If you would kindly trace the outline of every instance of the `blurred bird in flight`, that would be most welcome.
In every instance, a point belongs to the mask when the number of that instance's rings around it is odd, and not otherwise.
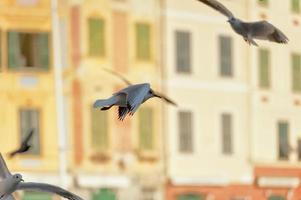
[[[252,44],[256,46],[258,46],[258,44],[253,40],[255,39],[266,40],[273,42],[280,43],[287,43],[289,40],[286,35],[277,28],[265,20],[253,22],[245,22],[235,17],[230,10],[227,9],[224,5],[220,3],[216,0],[196,0],[203,3],[218,11],[227,17],[230,24],[232,28],[237,34],[241,35],[248,44]]]
[[[119,74],[113,71],[106,69],[104,69],[108,72],[118,77],[124,81],[124,82],[129,86],[113,94],[113,96],[107,99],[102,99],[96,100],[94,104],[94,108],[99,108],[102,110],[107,110],[111,108],[113,106],[118,106],[118,116],[119,120],[122,120],[128,115],[126,114],[133,115],[142,103],[153,97],[163,98],[166,102],[176,106],[176,103],[164,95],[154,91],[154,90],[150,88],[150,84],[148,83],[137,84],[133,84],[125,78]]]
[[[14,157],[16,154],[20,154],[28,151],[31,147],[30,142],[32,138],[34,133],[34,129],[31,129],[26,137],[22,140],[20,145],[18,149],[10,153],[10,158]]]

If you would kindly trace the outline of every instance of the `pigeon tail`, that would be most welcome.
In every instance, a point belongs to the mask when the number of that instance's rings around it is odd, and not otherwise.
[[[114,105],[119,105],[121,106],[126,104],[126,94],[122,93],[115,95],[107,99],[100,99],[96,100],[94,104],[93,105],[94,108],[101,108],[101,110],[106,110],[110,108]]]

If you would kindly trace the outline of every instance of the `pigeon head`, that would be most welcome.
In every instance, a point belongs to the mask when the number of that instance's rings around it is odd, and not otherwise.
[[[157,97],[157,96],[153,90],[151,88],[148,93],[146,95],[144,99],[146,100],[153,97]]]
[[[230,23],[231,24],[233,24],[239,21],[235,18],[233,17],[230,18],[226,21]]]
[[[14,180],[19,183],[20,182],[25,180],[22,179],[22,175],[20,174],[14,174],[13,177]]]

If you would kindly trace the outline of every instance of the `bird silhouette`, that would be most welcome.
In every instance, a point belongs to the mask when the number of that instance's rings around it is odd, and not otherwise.
[[[237,34],[241,35],[248,44],[252,44],[256,46],[258,46],[258,44],[253,40],[255,39],[266,40],[273,42],[280,43],[287,43],[289,40],[286,35],[273,25],[266,21],[265,20],[253,22],[245,22],[235,17],[230,10],[229,10],[222,4],[216,0],[196,0],[203,3],[218,11],[227,17],[230,24],[232,28]]]
[[[119,120],[122,120],[128,115],[126,114],[133,115],[142,103],[151,98],[156,97],[164,99],[166,102],[176,106],[176,103],[164,95],[154,91],[154,90],[150,88],[150,84],[148,83],[137,84],[133,84],[125,78],[119,74],[113,71],[106,69],[105,70],[122,79],[122,80],[129,86],[113,94],[113,96],[107,99],[102,99],[96,100],[93,106],[95,108],[99,108],[102,110],[107,110],[111,108],[113,106],[118,106],[118,116]]]
[[[12,175],[7,167],[7,166],[0,152],[0,200],[15,200],[15,199],[12,194],[14,192],[18,190],[40,191],[41,192],[53,193],[68,199],[73,200],[82,200],[82,198],[68,191],[56,186],[48,184],[43,183],[25,182],[24,181],[21,174],[16,174]]]
[[[31,129],[25,138],[22,140],[20,145],[18,149],[14,151],[9,154],[11,159],[13,157],[17,154],[20,154],[26,152],[31,148],[30,141],[32,138],[34,133],[34,129]]]

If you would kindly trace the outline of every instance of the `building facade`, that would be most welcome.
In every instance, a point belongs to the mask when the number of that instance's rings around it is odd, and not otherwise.
[[[167,67],[164,74],[165,86],[169,96],[174,96],[181,103],[178,109],[167,108],[167,130],[168,134],[166,199],[188,200],[211,199],[300,199],[300,127],[298,122],[301,114],[299,107],[300,95],[300,47],[300,1],[257,1],[253,0],[237,1],[219,1],[228,7],[239,18],[251,21],[266,19],[270,21],[286,33],[291,40],[286,46],[260,41],[260,48],[251,47],[244,42],[242,38],[234,33],[226,22],[226,18],[205,5],[196,1],[187,1],[167,0],[165,4],[166,28],[164,33],[166,44],[165,54]]]
[[[70,132],[72,140],[71,153],[72,161],[70,170],[75,182],[74,188],[86,199],[163,199],[164,179],[162,145],[162,114],[161,103],[154,99],[146,102],[133,117],[128,117],[123,121],[118,121],[117,109],[112,108],[106,112],[94,109],[92,105],[96,99],[110,97],[113,93],[128,85],[103,69],[113,70],[123,75],[133,83],[149,82],[155,90],[161,90],[160,18],[160,11],[158,1],[149,0],[144,2],[135,0],[116,1],[102,0],[90,0],[88,1],[70,1],[69,12],[71,59],[71,67],[67,76],[68,84],[70,88],[70,97],[71,123]]]

